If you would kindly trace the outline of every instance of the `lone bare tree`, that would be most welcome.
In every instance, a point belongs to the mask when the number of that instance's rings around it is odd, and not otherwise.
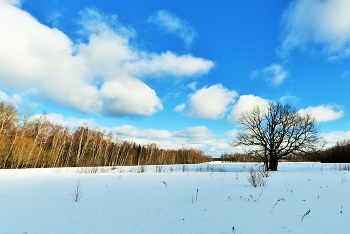
[[[243,112],[239,118],[238,122],[243,128],[237,132],[236,139],[230,144],[235,147],[240,145],[246,153],[249,153],[261,158],[263,160],[266,170],[276,171],[278,166],[278,160],[290,154],[307,153],[316,151],[324,147],[324,143],[318,134],[316,126],[316,120],[309,115],[300,115],[290,104],[270,103],[264,108],[256,106],[251,111]]]

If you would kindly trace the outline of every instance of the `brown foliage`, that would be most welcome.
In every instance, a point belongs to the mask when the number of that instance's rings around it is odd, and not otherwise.
[[[119,136],[115,137],[110,133],[103,131],[98,128],[92,128],[85,124],[73,131],[60,125],[54,125],[47,120],[45,114],[39,118],[32,121],[28,121],[28,116],[23,120],[21,125],[18,123],[19,117],[13,106],[0,102],[0,117],[8,114],[1,113],[11,109],[15,115],[10,118],[6,118],[0,119],[0,153],[0,168],[26,168],[49,167],[63,167],[86,166],[90,167],[99,166],[158,165],[167,164],[183,164],[209,162],[212,158],[207,156],[201,151],[192,149],[169,150],[159,149],[154,143],[143,146],[127,141],[121,141]]]

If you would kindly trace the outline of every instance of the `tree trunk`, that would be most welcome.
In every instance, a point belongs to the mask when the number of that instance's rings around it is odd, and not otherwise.
[[[270,171],[277,171],[278,165],[278,159],[275,157],[270,157],[270,161],[269,168]]]
[[[270,156],[269,165],[268,169],[272,171],[273,171],[274,165],[274,159],[272,154],[268,155]]]
[[[278,165],[278,159],[277,155],[273,154],[275,153],[270,153],[269,156],[270,157],[269,168],[270,171],[277,171]]]
[[[274,165],[273,171],[277,171],[278,165],[278,159],[276,158],[274,158],[274,162],[275,160]]]

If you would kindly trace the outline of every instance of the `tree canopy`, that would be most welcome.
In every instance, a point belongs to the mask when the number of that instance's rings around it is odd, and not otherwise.
[[[276,171],[278,166],[278,160],[290,154],[307,153],[314,152],[322,148],[324,144],[321,137],[319,135],[316,126],[316,119],[307,114],[302,115],[296,111],[296,109],[289,104],[274,103],[270,102],[267,107],[262,107],[256,106],[251,111],[243,112],[239,118],[238,122],[241,127],[231,145],[234,146],[241,146],[245,152],[249,153],[261,158],[265,165],[265,169],[268,170]]]

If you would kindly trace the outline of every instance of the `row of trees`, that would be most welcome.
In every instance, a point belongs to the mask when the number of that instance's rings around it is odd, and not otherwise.
[[[229,153],[223,153],[225,154],[221,154],[220,160],[223,162],[261,162],[260,158],[254,156],[254,155],[242,153],[233,153],[235,154]]]
[[[179,164],[200,163],[210,161],[211,157],[205,155],[202,151],[191,149],[169,150],[160,149],[154,144],[149,144],[145,146],[138,145],[134,143],[122,140],[111,133],[97,128],[92,128],[85,124],[72,131],[67,127],[49,122],[44,114],[34,120],[28,112],[20,116],[15,106],[6,103],[2,101],[0,104],[0,168],[21,168],[54,167],[91,166],[145,165]]]
[[[339,142],[334,146],[324,150],[325,151],[318,152],[313,155],[312,154],[312,158],[316,158],[320,161],[324,163],[350,163],[350,140],[345,140],[341,142]]]
[[[280,161],[285,162],[323,162],[325,156],[322,156],[326,150],[325,151],[321,151],[314,154],[297,154],[299,155],[294,154],[290,154],[280,159]],[[235,153],[233,154],[229,153],[225,153],[221,155],[220,160],[223,162],[263,162],[263,160],[260,155],[255,155],[247,153]]]

